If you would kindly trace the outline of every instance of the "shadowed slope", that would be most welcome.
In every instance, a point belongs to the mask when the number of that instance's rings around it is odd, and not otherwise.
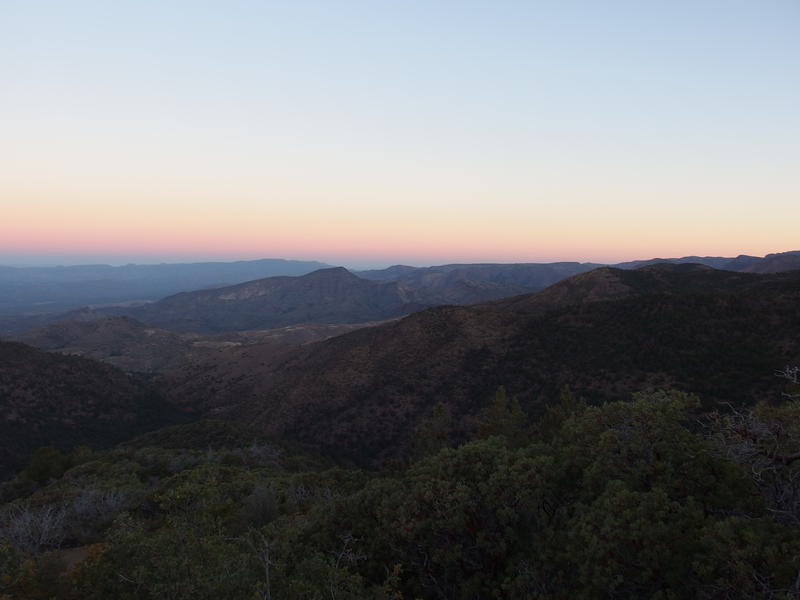
[[[83,358],[64,356],[43,352],[22,344],[0,341],[0,477],[7,475],[20,465],[39,446],[54,445],[66,448],[81,444],[102,447],[124,440],[138,433],[182,420],[180,414],[146,383],[111,366]]]

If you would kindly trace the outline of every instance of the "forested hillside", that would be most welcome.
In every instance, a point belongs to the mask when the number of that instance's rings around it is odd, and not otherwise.
[[[383,599],[418,598],[485,599],[638,598],[797,598],[800,545],[797,462],[800,435],[797,402],[759,406],[754,412],[701,415],[697,399],[681,392],[649,392],[624,401],[589,407],[565,388],[559,401],[531,426],[516,404],[501,391],[482,411],[475,439],[459,445],[450,437],[446,418],[419,431],[416,460],[380,473],[330,467],[321,460],[221,423],[201,423],[146,437],[103,453],[85,453],[70,467],[37,484],[38,458],[1,492],[10,502],[1,508],[0,585],[7,598],[215,600],[219,598]]]
[[[256,348],[238,353],[236,361],[208,365],[169,375],[163,382],[174,402],[224,410],[233,418],[258,425],[267,433],[308,443],[363,464],[395,458],[406,452],[411,433],[440,401],[453,413],[460,434],[466,438],[474,427],[476,411],[503,384],[533,416],[541,413],[567,383],[592,403],[625,399],[632,393],[650,387],[670,387],[698,393],[706,407],[716,407],[719,402],[752,403],[770,393],[774,368],[800,360],[800,320],[796,309],[800,291],[800,274],[759,275],[734,273],[687,265],[663,265],[632,271],[601,269],[566,280],[539,293],[470,307],[441,307],[417,313],[399,321],[358,331],[301,348],[275,362],[261,359]]]

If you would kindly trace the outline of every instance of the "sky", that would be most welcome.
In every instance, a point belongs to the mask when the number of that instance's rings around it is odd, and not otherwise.
[[[114,0],[0,0],[0,264],[118,263],[274,257],[309,259],[358,266],[476,262],[617,261],[658,256],[763,254],[800,248],[800,4],[797,0],[421,1]]]

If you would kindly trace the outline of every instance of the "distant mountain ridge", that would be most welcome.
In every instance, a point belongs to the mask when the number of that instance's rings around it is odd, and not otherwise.
[[[413,267],[405,265],[396,265],[385,269],[355,272],[361,277],[373,280],[400,282],[424,298],[427,294],[433,303],[446,297],[452,304],[468,304],[539,291],[565,278],[605,266],[629,270],[661,263],[684,264],[701,264],[715,269],[761,273],[772,273],[800,269],[800,251],[791,251],[759,257],[744,255],[733,257],[711,257],[689,256],[677,258],[659,258],[631,261],[608,265],[597,263],[563,262],[556,263],[470,264],[452,264],[428,267]]]
[[[795,270],[800,270],[800,251],[794,251],[767,255],[761,260],[748,266],[742,270],[747,272],[760,273],[774,273]]]
[[[594,263],[563,262],[545,264],[531,263],[509,264],[455,264],[418,268],[399,265],[382,270],[356,272],[360,277],[381,281],[398,281],[432,304],[471,304],[540,290],[564,278],[602,266]]]
[[[0,314],[56,312],[89,304],[114,303],[135,300],[155,300],[181,291],[234,284],[264,277],[285,275],[296,276],[331,266],[321,262],[277,259],[261,259],[249,261],[188,263],[113,266],[107,265],[88,265],[53,267],[0,267]]]
[[[683,264],[687,263],[696,264],[702,264],[720,270],[740,271],[763,260],[763,258],[749,255],[740,255],[736,257],[714,257],[706,256],[704,257],[692,255],[678,258],[657,258],[624,262],[613,265],[618,268],[625,269],[637,269],[641,267],[661,263]]]
[[[429,278],[435,281],[442,278],[453,279],[471,279],[503,284],[517,285],[542,289],[566,277],[604,266],[622,269],[637,269],[644,266],[661,263],[683,264],[688,263],[705,265],[720,270],[755,272],[781,272],[787,270],[800,269],[800,250],[768,254],[763,257],[747,255],[739,255],[735,257],[687,256],[676,258],[656,258],[607,264],[603,263],[559,262],[555,263],[497,263],[451,264],[427,267],[416,267],[404,265],[395,265],[384,269],[357,271],[356,275],[375,280],[394,280],[407,282]]]
[[[18,267],[0,266],[0,281],[86,281],[101,280],[110,281],[171,280],[194,281],[196,286],[201,280],[203,285],[210,285],[216,282],[227,283],[228,280],[241,278],[250,279],[264,277],[263,273],[268,273],[272,276],[283,275],[295,275],[299,272],[309,272],[331,266],[318,261],[305,261],[269,258],[243,261],[218,262],[214,261],[187,263],[134,264],[115,266],[105,264],[43,267]]]
[[[130,316],[150,326],[182,332],[211,333],[277,328],[302,323],[335,324],[363,323],[397,317],[427,307],[424,303],[417,302],[415,296],[398,282],[376,282],[357,277],[342,267],[319,270],[299,277],[272,277],[219,288],[180,293],[149,304],[136,307],[111,307],[79,311],[62,315],[62,319],[92,319],[116,315]]]
[[[427,307],[452,304],[467,305],[539,291],[561,280],[603,266],[593,263],[564,262],[545,264],[456,264],[428,267],[393,266],[386,269],[352,273],[341,267],[321,269],[305,275],[271,277],[180,293],[147,303],[120,303],[103,307],[87,307],[67,313],[54,311],[41,314],[0,317],[0,332],[11,333],[34,329],[55,321],[67,319],[92,320],[109,316],[128,315],[153,327],[187,332],[216,333],[254,329],[269,329],[302,323],[350,324],[396,317]],[[693,263],[740,272],[769,273],[800,269],[800,251],[767,255],[763,258],[741,255],[737,257],[687,257],[626,262],[615,266],[629,270],[660,263],[677,264]],[[241,263],[251,269],[256,261]],[[95,284],[88,282],[81,285],[90,288]]]

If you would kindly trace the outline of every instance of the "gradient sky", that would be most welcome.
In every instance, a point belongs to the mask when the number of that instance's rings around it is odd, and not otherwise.
[[[273,257],[310,258],[351,265],[483,261],[619,260],[657,256],[762,254],[800,248],[800,4],[797,0],[653,1],[357,1],[0,0],[0,262],[110,262]]]

